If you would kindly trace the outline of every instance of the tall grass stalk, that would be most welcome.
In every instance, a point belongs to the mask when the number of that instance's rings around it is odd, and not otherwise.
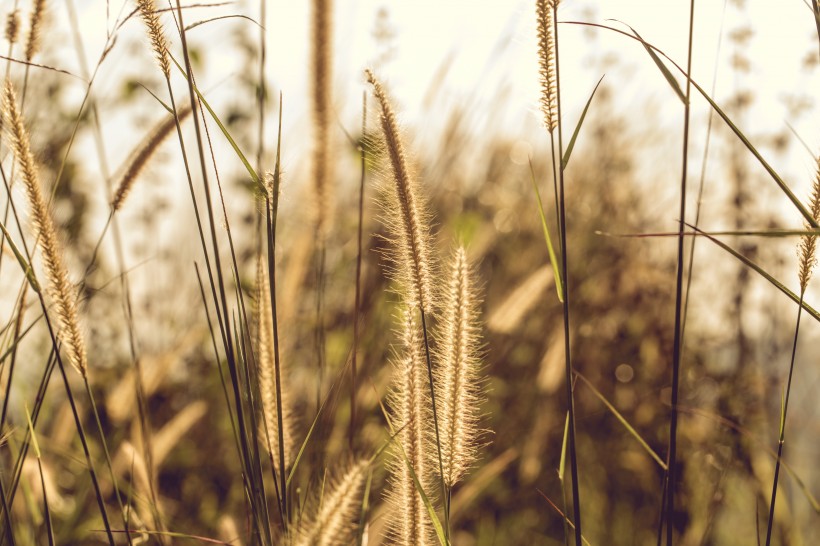
[[[766,546],[770,546],[774,522],[775,509],[779,477],[785,439],[787,419],[791,388],[797,350],[797,345],[805,292],[817,262],[816,253],[817,235],[806,235],[801,238],[798,248],[799,262],[799,268],[798,277],[800,289],[799,296],[799,303],[793,339],[788,376],[782,401],[781,413],[779,423],[779,432],[777,454],[771,495],[766,538]],[[815,219],[820,221],[820,157],[818,163],[808,207]]]
[[[327,241],[332,225],[333,207],[332,196],[333,166],[331,140],[332,102],[332,47],[333,43],[332,28],[333,0],[312,0],[312,22],[311,59],[312,63],[311,108],[313,123],[313,155],[314,223],[316,239],[315,259],[316,275],[316,291],[314,335],[318,378],[316,404],[320,406],[322,386],[325,372],[325,305]]]
[[[362,120],[361,135],[359,144],[360,160],[360,175],[358,209],[357,242],[354,306],[353,319],[353,343],[351,363],[350,402],[350,421],[348,439],[348,448],[353,451],[355,439],[357,405],[356,403],[359,345],[359,314],[361,295],[361,278],[363,242],[364,199],[366,175],[366,148],[368,144],[367,131],[367,92],[363,90],[362,103]]]
[[[678,403],[681,361],[682,333],[683,273],[685,267],[684,256],[684,235],[686,216],[686,200],[690,114],[691,80],[692,57],[695,1],[691,0],[690,5],[687,64],[686,74],[687,78],[685,95],[681,185],[679,220],[679,232],[677,250],[676,289],[672,370],[672,382],[669,448],[667,468],[666,509],[666,538],[667,546],[673,546],[674,522],[674,503],[677,486],[677,451]]]
[[[251,540],[269,544],[273,541],[261,472],[261,458],[259,454],[259,445],[256,441],[256,426],[248,426],[248,421],[255,422],[255,416],[252,410],[249,415],[245,404],[253,405],[252,385],[247,382],[248,364],[254,359],[241,358],[251,350],[237,345],[239,338],[235,339],[226,291],[226,283],[220,258],[220,248],[216,230],[217,221],[213,206],[212,194],[206,164],[204,144],[198,108],[194,108],[192,113],[196,140],[196,147],[205,198],[210,243],[216,277],[211,269],[205,237],[198,211],[192,180],[185,155],[181,132],[177,122],[177,130],[186,165],[186,172],[195,209],[202,248],[205,255],[214,306],[222,335],[223,347],[230,375],[239,434],[240,454],[243,469],[242,473],[252,515]],[[185,75],[190,103],[194,105],[198,104],[181,4],[178,0],[174,11],[182,47],[184,70],[180,67]],[[222,219],[227,232],[231,257],[236,262],[228,218],[224,211],[224,201],[219,187],[219,194],[223,209]],[[241,330],[247,325],[242,300],[243,296],[241,289],[237,294],[242,312],[239,319]],[[173,98],[169,74],[166,74],[166,81],[175,113],[177,109]],[[246,339],[247,330],[243,330],[242,340]],[[232,270],[237,274],[236,267]]]
[[[557,173],[557,190],[558,216],[561,259],[562,303],[564,334],[565,360],[565,393],[567,401],[569,425],[568,444],[573,502],[573,515],[576,546],[582,546],[582,531],[576,438],[576,433],[570,333],[570,310],[568,269],[564,166],[562,159],[564,154],[561,108],[560,64],[557,18],[558,0],[536,0],[536,6],[540,53],[540,66],[542,93],[542,107],[546,106],[545,123],[551,134],[553,173],[554,181]],[[553,130],[558,130],[558,157],[555,156]],[[554,172],[556,161],[559,161],[558,172]]]
[[[392,232],[395,244],[396,256],[391,258],[395,265],[394,277],[402,286],[402,295],[411,310],[418,310],[420,315],[429,387],[442,498],[447,498],[441,439],[428,331],[427,316],[434,308],[431,273],[431,258],[429,252],[429,222],[427,210],[421,197],[418,193],[416,180],[411,174],[394,112],[383,86],[371,71],[366,70],[367,81],[373,86],[375,96],[380,106],[382,128],[391,165],[392,181],[386,220],[388,229]],[[444,514],[446,539],[449,543],[449,514],[445,508]]]

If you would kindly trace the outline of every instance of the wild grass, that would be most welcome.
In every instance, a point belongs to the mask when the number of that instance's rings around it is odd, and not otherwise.
[[[0,545],[69,544],[415,545],[566,544],[763,544],[777,544],[809,544],[820,530],[811,354],[820,315],[811,304],[820,194],[818,170],[807,203],[779,143],[796,138],[764,139],[756,104],[699,82],[699,46],[708,28],[690,1],[684,63],[654,44],[659,29],[569,19],[579,3],[542,0],[499,43],[472,97],[451,96],[459,53],[442,63],[414,119],[414,76],[392,68],[389,7],[378,14],[375,61],[352,62],[350,2],[311,1],[301,22],[282,19],[281,7],[266,2],[222,5],[140,0],[94,6],[20,0],[1,7],[7,44],[0,165],[4,185],[0,290]],[[638,83],[659,94],[625,111],[623,98],[632,66],[649,67],[656,79]],[[279,80],[281,62],[295,51],[304,52],[303,97]],[[281,24],[304,26],[304,42],[284,51],[270,41]],[[521,104],[515,61],[529,58],[529,103]],[[604,57],[603,35],[633,46],[634,57]],[[742,70],[743,32],[723,30],[735,49],[733,72]],[[584,39],[591,82],[575,80]],[[690,186],[698,166],[701,170],[696,213]],[[89,13],[104,17],[105,28],[89,29]],[[797,276],[788,252],[799,236]],[[816,16],[792,23],[814,33]],[[754,12],[732,3],[728,19]],[[71,33],[73,51],[55,38]],[[503,71],[496,94],[489,79]],[[523,116],[507,124],[508,109]],[[420,65],[440,62],[419,54]]]

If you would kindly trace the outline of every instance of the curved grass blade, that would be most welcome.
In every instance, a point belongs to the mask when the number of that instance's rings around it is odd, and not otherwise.
[[[192,84],[193,88],[199,99],[221,131],[248,172],[257,189],[264,195],[266,192],[262,181],[228,130],[206,100],[196,85]],[[186,72],[173,56],[169,54],[170,58],[181,72],[187,78]]]
[[[576,371],[575,375],[587,385],[595,395],[638,442],[650,456],[662,469],[667,470],[667,465],[629,423],[626,419],[604,396],[589,380]]]
[[[717,104],[702,87],[697,84],[693,79],[689,78],[691,83],[729,127],[758,161],[795,206],[811,227],[820,228],[820,223],[813,218],[811,214],[778,174],[768,163],[740,129],[735,125],[729,117]],[[685,76],[689,77],[684,70],[660,49],[638,37],[616,28],[600,24],[578,21],[566,21],[565,24],[573,24],[600,28],[616,32],[641,43],[647,50],[658,53],[665,58],[679,71]]]
[[[584,108],[563,156],[561,168],[565,169],[568,163],[576,141],[588,110],[594,96],[604,77],[603,75],[602,75],[589,98]]]
[[[641,42],[645,49],[670,85],[684,105],[688,103],[685,95],[676,79],[653,49],[647,42],[646,43],[636,30],[628,24],[622,23],[629,27],[637,39]]]
[[[544,211],[540,194],[535,178],[534,169],[530,158],[529,163],[532,183],[535,191],[540,218],[550,260],[552,266],[557,294],[559,301],[563,303],[563,291],[561,275],[558,265],[559,264],[554,249]]]
[[[717,239],[703,232],[697,228],[687,223],[686,225],[698,232],[724,250],[731,254],[750,268],[754,270],[796,303],[802,306],[804,310],[816,320],[820,321],[820,313],[803,301],[801,305],[800,299],[797,295],[751,260]]]
[[[569,525],[572,529],[576,529],[574,524],[565,513],[561,511],[559,507],[553,503],[551,499],[544,494],[540,489],[536,489],[538,492],[550,505],[563,519],[565,523]],[[583,543],[587,546],[591,546],[590,542],[586,538],[582,536]]]

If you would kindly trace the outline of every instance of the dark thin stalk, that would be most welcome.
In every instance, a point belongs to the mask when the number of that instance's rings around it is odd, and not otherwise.
[[[316,404],[318,409],[321,403],[321,395],[325,372],[325,338],[324,305],[326,277],[326,244],[323,234],[319,231],[317,223],[317,228],[315,234],[315,239],[318,243],[315,256],[316,262],[316,292],[314,338],[318,372],[318,377],[316,397]]]
[[[363,222],[364,194],[366,175],[366,162],[367,128],[366,124],[367,114],[367,92],[364,90],[362,104],[362,131],[359,148],[360,154],[360,179],[358,213],[357,245],[353,328],[353,342],[351,366],[350,401],[350,420],[348,442],[348,447],[352,453],[354,447],[356,420],[357,366],[359,335],[359,314],[361,287],[362,250],[363,242]]]
[[[682,331],[683,272],[684,268],[684,237],[686,209],[686,186],[687,178],[690,113],[691,79],[687,76],[691,76],[694,15],[695,0],[690,1],[690,10],[688,44],[686,96],[684,115],[680,210],[679,215],[679,232],[677,254],[675,325],[673,348],[673,356],[670,433],[668,465],[667,470],[668,475],[667,498],[666,538],[667,546],[673,546],[674,518],[674,498],[676,487],[678,404],[681,359]]]
[[[818,35],[818,39],[820,43],[820,5],[817,0],[812,0],[812,5],[813,17],[814,17]]]
[[[215,217],[207,171],[202,133],[200,126],[198,108],[194,107],[192,111],[200,167],[208,216],[208,225],[213,253],[217,279],[214,284],[210,266],[208,270],[217,313],[220,318],[223,335],[223,341],[230,374],[237,415],[243,470],[243,476],[250,499],[253,521],[251,532],[251,542],[262,540],[261,533],[265,532],[265,541],[271,544],[270,528],[263,520],[264,516],[259,509],[264,506],[264,502],[252,494],[256,491],[257,485],[249,482],[254,473],[254,465],[251,459],[251,448],[249,442],[240,376],[236,360],[236,354],[227,314],[228,305],[223,271],[221,265],[218,239],[216,234]],[[194,81],[181,5],[181,2],[176,0],[176,15],[183,54],[185,72],[189,97],[192,105],[198,104],[194,88]],[[201,237],[202,246],[206,246],[204,237]],[[166,81],[170,89],[170,79]],[[219,293],[218,300],[216,296],[217,288]]]
[[[278,427],[279,467],[280,472],[279,483],[282,511],[283,527],[287,533],[287,527],[289,507],[287,503],[287,480],[285,464],[284,427],[282,400],[280,349],[278,330],[278,318],[276,294],[275,256],[276,244],[276,227],[278,215],[279,196],[281,176],[280,166],[282,115],[282,96],[280,93],[279,110],[279,123],[277,149],[272,188],[268,188],[266,199],[267,252],[271,310],[272,316],[274,351],[274,372],[277,408],[276,406]]]
[[[569,452],[571,476],[571,485],[573,500],[573,514],[576,546],[582,546],[582,531],[576,438],[575,413],[572,378],[573,374],[570,339],[570,315],[566,220],[564,168],[562,163],[559,169],[558,201],[559,205],[559,226],[561,246],[561,267],[563,299],[562,303],[564,330],[566,393],[569,417]],[[562,135],[563,117],[561,110],[561,97],[557,8],[557,3],[553,8],[553,21],[555,40],[556,92],[558,119],[559,162],[563,157],[563,139]]]
[[[442,501],[445,502],[448,496],[448,489],[444,480],[444,471],[437,412],[434,383],[426,320],[426,316],[423,306],[424,302],[420,302],[419,308],[421,317],[425,354],[427,368],[431,394],[431,401],[439,468],[442,497]],[[449,506],[445,506],[444,514],[445,534],[445,541],[449,545],[450,541]]]
[[[261,177],[264,171],[262,163],[264,154],[265,144],[264,135],[266,118],[265,113],[267,89],[265,75],[267,51],[266,46],[266,28],[267,0],[260,0],[260,29],[259,42],[260,52],[257,94],[258,125],[257,140],[256,168],[257,174]],[[262,219],[261,215],[257,215],[254,236],[256,243],[256,254],[260,256],[262,247],[262,239],[259,234],[262,228]]]
[[[5,523],[5,538],[9,540],[10,546],[15,546],[15,542],[14,537],[10,511],[10,503],[8,502],[2,477],[2,473],[0,473],[0,502],[2,502],[2,506]]]
[[[39,472],[41,480],[41,485],[43,497],[44,511],[44,517],[46,521],[46,529],[49,546],[54,546],[55,540],[51,514],[49,505],[42,464],[39,455],[37,459]],[[130,536],[129,541],[130,543]]]
[[[779,476],[785,437],[786,419],[789,402],[791,385],[795,363],[799,330],[803,307],[802,306],[804,291],[801,290],[799,307],[796,321],[790,365],[781,418],[776,462],[771,496],[766,539],[766,546],[770,546],[773,526]]]
[[[696,203],[695,219],[692,225],[698,227],[700,222],[708,156],[710,148],[714,113],[711,109],[709,112],[707,126],[701,170]],[[694,255],[697,238],[693,237],[690,247],[688,259],[689,267],[687,271],[687,277],[683,308],[683,313],[681,329],[682,349],[683,355],[683,344],[685,340],[685,335],[693,273]],[[720,55],[723,35],[722,31],[726,8],[728,1],[724,0],[724,5],[721,20],[721,31],[718,37],[718,42],[715,57],[717,60]],[[715,92],[719,63],[716,62],[713,74],[711,95],[714,96]]]

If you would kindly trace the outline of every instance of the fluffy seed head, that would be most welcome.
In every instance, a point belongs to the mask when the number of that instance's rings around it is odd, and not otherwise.
[[[272,312],[268,274],[265,260],[260,257],[257,268],[256,308],[257,342],[256,356],[261,397],[262,414],[260,434],[265,447],[271,453],[275,469],[279,472],[279,424],[277,408],[277,397]],[[296,447],[295,436],[295,414],[293,410],[292,402],[285,389],[280,386],[282,414],[282,434],[285,458],[285,468],[289,467]],[[280,361],[280,382],[286,374]]]
[[[87,377],[87,359],[84,341],[80,328],[75,302],[75,294],[69,282],[67,272],[63,262],[61,250],[51,216],[47,208],[40,185],[34,159],[30,147],[29,136],[18,108],[14,91],[11,82],[6,82],[4,93],[4,115],[11,147],[17,160],[28,199],[32,226],[41,246],[44,268],[48,281],[48,292],[54,303],[59,323],[58,337],[65,346],[70,363],[80,372],[83,377]]]
[[[478,300],[465,250],[459,247],[453,258],[449,283],[447,290],[442,327],[443,334],[440,344],[439,366],[436,370],[436,399],[440,406],[439,414],[445,484],[451,486],[460,481],[475,461],[477,453],[479,431],[478,427],[480,402],[483,397],[479,356],[481,344],[478,322]]]
[[[398,432],[392,459],[388,465],[390,471],[388,501],[394,509],[388,526],[391,543],[406,546],[436,544],[431,520],[408,467],[412,467],[428,499],[436,492],[432,476],[434,445],[431,438],[432,416],[429,386],[427,377],[421,327],[417,319],[418,309],[411,307],[405,311],[402,331],[403,341],[402,353],[395,365],[395,385],[389,401],[391,410],[393,426]]]
[[[133,185],[145,166],[157,150],[162,142],[167,138],[176,127],[176,118],[172,115],[155,127],[144,142],[131,154],[132,159],[126,167],[111,203],[112,210],[117,211],[121,208]],[[180,122],[191,113],[191,107],[187,106],[178,110],[177,117]]]
[[[429,217],[426,206],[419,194],[417,182],[410,171],[399,133],[398,123],[383,86],[375,77],[371,71],[367,70],[366,75],[369,83],[373,84],[374,94],[380,106],[380,119],[385,141],[385,146],[390,160],[392,179],[389,190],[385,192],[388,201],[386,218],[396,252],[390,259],[394,265],[393,274],[395,278],[402,286],[404,295],[409,305],[419,307],[429,313],[433,306],[433,294],[431,288],[431,262],[428,249],[430,236]]]
[[[167,49],[168,44],[155,6],[154,0],[136,0],[137,5],[147,30],[156,58],[161,69],[166,78],[170,77],[170,64]]]
[[[355,533],[368,466],[366,461],[357,461],[338,480],[325,490],[315,514],[303,516],[292,541],[293,546],[343,546],[351,543]]]
[[[331,182],[333,176],[332,161],[332,108],[331,103],[332,77],[332,16],[333,4],[332,0],[313,0],[312,53],[313,72],[312,89],[312,111],[314,131],[313,154],[313,180],[315,196],[314,210],[315,222],[318,236],[323,239],[328,235],[332,225],[332,214],[333,208]]]
[[[26,45],[25,56],[26,61],[31,61],[39,50],[40,43],[41,26],[45,10],[45,0],[35,0],[33,9],[30,18],[29,32]]]
[[[555,10],[558,2],[554,0],[536,0],[539,59],[539,70],[541,86],[541,109],[547,129],[551,132],[558,126],[558,114],[556,61],[555,22]]]
[[[807,286],[817,261],[816,256],[816,235],[806,235],[802,237],[798,247],[798,252],[800,265],[798,277],[800,284],[801,293],[805,292]],[[812,216],[816,221],[820,219],[820,157],[818,157],[818,163],[809,203],[809,210]],[[806,230],[812,227],[805,221]]]
[[[19,12],[15,9],[7,15],[5,31],[5,37],[7,41],[12,44],[16,43],[19,33]]]

